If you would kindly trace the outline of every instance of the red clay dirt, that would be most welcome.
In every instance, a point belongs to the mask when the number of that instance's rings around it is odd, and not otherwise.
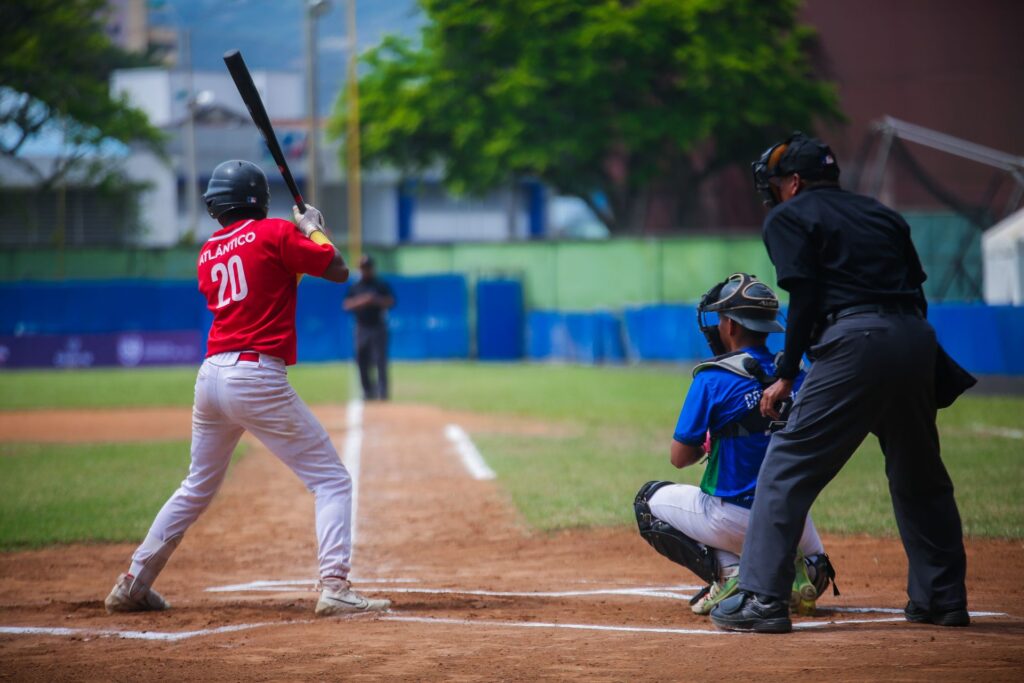
[[[688,680],[705,678],[770,680],[807,676],[832,680],[1024,680],[1024,545],[1019,541],[968,541],[971,610],[1007,613],[977,619],[969,630],[907,624],[897,614],[828,612],[832,606],[900,608],[904,603],[905,559],[897,540],[826,536],[826,545],[838,568],[842,597],[822,599],[817,617],[795,621],[822,625],[783,636],[722,634],[678,597],[693,590],[642,595],[593,593],[598,590],[695,585],[694,577],[658,556],[630,529],[585,530],[543,535],[526,529],[496,482],[471,479],[443,434],[446,423],[457,422],[471,432],[547,434],[560,429],[539,423],[450,413],[431,407],[372,404],[365,411],[354,578],[365,592],[393,599],[388,615],[319,620],[313,618],[315,563],[312,497],[281,463],[256,444],[234,469],[216,501],[190,532],[156,586],[174,605],[166,613],[107,616],[101,602],[133,549],[132,545],[82,545],[0,555],[0,626],[81,628],[65,636],[0,633],[0,678],[15,680],[383,680]],[[36,415],[41,432],[9,428],[26,420],[0,421],[0,440],[42,440],[57,425],[77,424],[73,441],[187,437],[187,411],[141,411],[155,427],[151,433],[137,427],[140,411],[69,411]],[[174,633],[248,624],[263,626],[166,642],[127,639],[97,631]],[[206,588],[262,580],[295,580],[304,584],[264,591],[208,592]],[[346,436],[344,407],[316,409],[340,448]],[[672,632],[598,630],[593,627],[676,630]],[[541,595],[537,592],[589,592],[582,595]],[[529,595],[467,594],[469,590]],[[623,491],[623,504],[628,506],[633,492]]]

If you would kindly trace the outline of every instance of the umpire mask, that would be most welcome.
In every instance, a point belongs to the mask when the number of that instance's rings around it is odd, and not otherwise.
[[[802,179],[810,181],[824,181],[838,182],[840,170],[835,156],[828,145],[820,140],[796,131],[786,140],[769,147],[759,159],[751,164],[755,188],[761,196],[765,207],[772,208],[780,201],[770,181],[774,178],[781,178],[797,172]]]
[[[744,273],[735,273],[725,280],[716,284],[703,295],[697,308],[697,323],[713,354],[717,357],[727,352],[717,326],[717,318],[713,322],[709,314],[728,317],[749,330],[767,333],[784,331],[784,327],[778,322],[779,300],[772,289],[752,275]]]

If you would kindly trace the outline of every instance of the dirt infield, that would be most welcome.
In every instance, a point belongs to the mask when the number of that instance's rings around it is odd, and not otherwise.
[[[905,560],[897,540],[825,536],[838,570],[842,597],[823,599],[817,617],[796,620],[798,631],[788,636],[726,635],[690,612],[683,597],[693,594],[694,578],[653,553],[639,537],[625,529],[536,534],[524,527],[496,482],[471,478],[443,431],[453,421],[471,432],[550,433],[559,429],[537,422],[501,420],[419,406],[369,405],[363,419],[354,579],[365,592],[390,597],[395,605],[388,615],[313,620],[315,561],[312,498],[284,466],[257,445],[237,466],[209,511],[190,532],[157,585],[174,607],[163,613],[107,617],[101,602],[133,546],[75,546],[0,555],[0,678],[16,680],[314,680],[605,680],[778,679],[809,675],[821,680],[1023,680],[1024,668],[1024,543],[974,540],[968,544],[971,610],[1005,614],[977,617],[969,630],[907,624],[895,610],[904,605]],[[56,424],[76,424],[73,440],[125,439],[125,414],[110,411],[34,414],[40,433],[31,431],[28,419],[0,418],[0,439],[40,440]],[[133,428],[134,438],[176,438],[188,435],[187,411],[145,412],[133,424],[153,423],[156,432]],[[342,450],[347,431],[344,406],[316,410]]]

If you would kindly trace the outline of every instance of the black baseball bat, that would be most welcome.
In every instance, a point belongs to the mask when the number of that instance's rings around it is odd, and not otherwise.
[[[240,52],[238,49],[225,52],[223,59],[241,97],[247,108],[254,123],[259,130],[300,212],[305,212],[306,206],[301,194],[288,166],[261,98]]]

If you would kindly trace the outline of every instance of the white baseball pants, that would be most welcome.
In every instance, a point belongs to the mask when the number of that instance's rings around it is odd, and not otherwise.
[[[157,515],[144,541],[133,555],[130,573],[137,577],[147,561],[166,541],[184,533],[207,507],[222,483],[234,449],[244,431],[249,431],[290,468],[314,495],[320,576],[347,577],[350,568],[352,482],[325,430],[288,382],[285,363],[279,359],[261,354],[259,361],[241,361],[237,351],[207,357],[197,375],[193,413],[190,469],[186,478]]]
[[[692,539],[714,550],[720,566],[738,565],[750,517],[750,510],[728,503],[705,493],[697,486],[680,484],[661,487],[648,502],[652,514]],[[824,547],[809,514],[798,547],[805,557],[825,552]]]

